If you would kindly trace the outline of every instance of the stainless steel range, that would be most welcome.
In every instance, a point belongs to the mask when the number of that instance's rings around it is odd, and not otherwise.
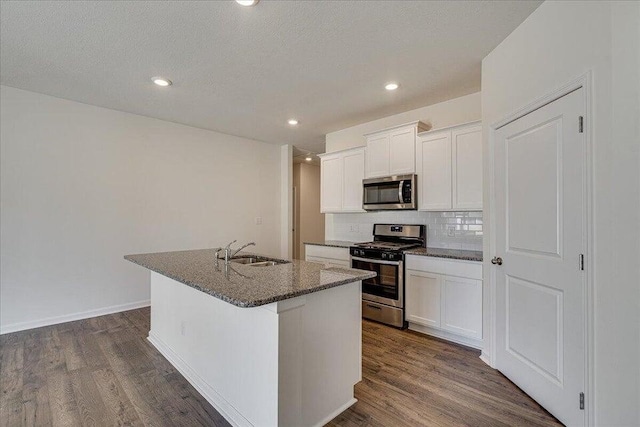
[[[404,311],[405,304],[404,297],[404,250],[426,245],[425,225],[374,224],[374,241],[355,245],[350,247],[351,261],[352,268],[375,271],[378,277],[364,280],[362,284],[363,303],[362,308],[363,317],[401,328],[405,328]]]

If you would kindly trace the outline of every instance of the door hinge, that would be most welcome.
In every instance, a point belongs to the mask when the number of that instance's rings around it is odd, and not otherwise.
[[[583,392],[582,391],[579,395],[579,408],[580,410],[584,410],[585,402],[585,397]]]
[[[582,271],[584,271],[584,254],[580,254],[579,257],[579,269]]]
[[[583,116],[579,116],[579,128],[578,126],[579,133],[583,133],[584,131],[584,120]]]

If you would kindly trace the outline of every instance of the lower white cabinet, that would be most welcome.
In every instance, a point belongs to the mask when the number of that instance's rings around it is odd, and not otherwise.
[[[448,276],[444,276],[442,283],[441,308],[441,325],[442,329],[458,334],[467,336],[478,339],[482,339],[482,281],[480,280]]]
[[[405,315],[410,328],[469,345],[480,346],[482,338],[482,266],[480,262],[450,260],[408,255],[406,273],[406,292]]]
[[[325,246],[321,245],[305,244],[305,260],[311,262],[316,262],[335,267],[350,268],[350,256],[348,248]]]
[[[406,270],[406,320],[410,322],[414,322],[425,326],[440,327],[441,323],[441,299],[442,277],[441,275],[426,272]]]

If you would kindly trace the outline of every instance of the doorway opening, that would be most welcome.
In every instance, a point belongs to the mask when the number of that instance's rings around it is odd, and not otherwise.
[[[294,147],[293,152],[293,216],[292,220],[293,232],[293,259],[305,260],[304,242],[324,242],[325,228],[324,214],[320,213],[320,161],[317,154]]]

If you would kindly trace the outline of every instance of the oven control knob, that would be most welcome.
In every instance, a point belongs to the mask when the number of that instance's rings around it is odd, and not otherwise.
[[[382,258],[385,259],[387,258],[388,254],[386,253],[382,253]]]

